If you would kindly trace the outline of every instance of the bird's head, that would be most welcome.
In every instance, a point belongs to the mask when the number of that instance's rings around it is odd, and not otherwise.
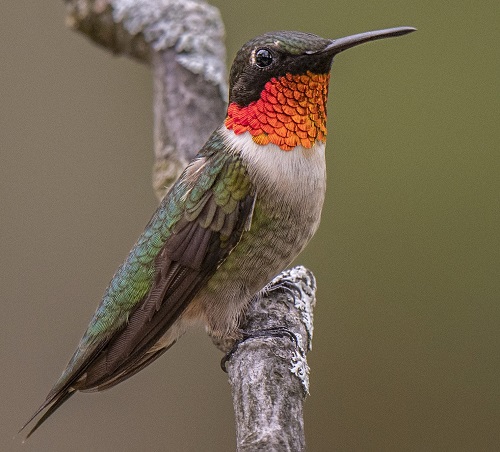
[[[313,34],[288,31],[271,32],[257,37],[246,43],[239,51],[233,63],[230,74],[230,87],[228,112],[225,124],[227,128],[238,134],[249,132],[255,142],[262,145],[272,143],[287,151],[300,144],[305,148],[311,148],[317,140],[326,141],[326,106],[330,69],[334,56],[344,50],[368,41],[406,34],[416,29],[409,27],[395,28],[364,33],[334,40],[325,39]]]

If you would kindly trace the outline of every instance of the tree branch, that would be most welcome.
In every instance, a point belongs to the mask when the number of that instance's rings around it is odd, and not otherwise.
[[[114,53],[125,55],[152,66],[154,81],[154,147],[153,186],[160,200],[213,131],[220,125],[225,115],[227,94],[225,62],[224,29],[218,10],[200,0],[65,0],[67,7],[67,24]],[[265,294],[254,297],[241,327],[244,331],[251,332],[287,328],[295,338],[269,336],[249,339],[240,344],[228,363],[229,380],[232,388],[237,430],[238,451],[277,450],[302,451],[305,447],[302,408],[309,385],[309,372],[305,355],[311,347],[312,331],[312,310],[315,300],[315,281],[312,273],[302,267],[296,267],[281,274],[270,283]]]
[[[154,78],[154,138],[155,160],[153,168],[153,186],[158,199],[162,198],[187,164],[196,154],[213,130],[220,125],[225,115],[227,92],[225,62],[224,27],[218,10],[202,1],[190,0],[66,0],[67,10],[67,23],[73,28],[83,33],[95,42],[117,54],[123,54],[152,65]]]
[[[295,336],[293,341],[288,337],[252,337],[238,346],[227,366],[232,392],[236,420],[237,452],[251,452],[259,450],[272,451],[290,451],[297,452],[305,450],[305,442],[303,416],[303,402],[309,391],[309,368],[306,361],[306,353],[312,348],[313,316],[312,309],[315,303],[315,293],[316,285],[313,273],[301,266],[283,272],[268,284],[267,294],[255,296],[246,313],[246,318],[241,326],[245,332],[273,330],[285,328]]]

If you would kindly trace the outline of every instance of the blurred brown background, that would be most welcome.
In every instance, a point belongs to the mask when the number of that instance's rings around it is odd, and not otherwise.
[[[328,190],[322,226],[312,243],[297,261],[314,270],[319,285],[313,352],[309,355],[312,388],[306,404],[306,432],[309,451],[459,451],[500,449],[499,329],[500,317],[500,229],[499,0],[460,3],[421,1],[267,1],[229,2],[218,0],[227,30],[228,62],[247,39],[272,29],[295,29],[332,37],[405,24],[420,29],[410,36],[364,45],[339,56],[335,61],[329,101]],[[70,357],[107,284],[157,205],[150,184],[152,157],[151,77],[148,69],[124,58],[116,58],[64,26],[64,2],[22,2],[4,0],[0,6],[0,249],[1,321],[0,451],[234,451],[233,413],[226,376],[218,367],[220,355],[203,332],[190,332],[164,357],[132,379],[105,393],[74,396],[24,447],[13,435],[41,402]]]

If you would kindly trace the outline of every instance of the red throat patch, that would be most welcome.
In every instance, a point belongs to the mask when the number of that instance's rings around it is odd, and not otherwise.
[[[301,145],[305,148],[311,148],[316,140],[325,141],[327,132],[326,127],[326,105],[328,90],[329,74],[315,74],[308,72],[304,75],[296,75],[288,74],[279,78],[272,78],[265,86],[259,99],[244,107],[239,106],[235,102],[229,105],[225,126],[239,135],[248,131],[252,135],[253,141],[260,145],[272,143],[287,151],[292,150],[296,145]]]

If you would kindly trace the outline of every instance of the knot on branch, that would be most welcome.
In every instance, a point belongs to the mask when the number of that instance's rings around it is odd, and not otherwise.
[[[207,80],[220,86],[224,98],[227,92],[225,76],[225,47],[221,44],[224,39],[224,27],[218,9],[202,1],[192,0],[113,0],[113,15],[115,22],[122,23],[124,28],[132,35],[142,34],[155,53],[170,48],[174,48],[177,62],[195,74],[201,75]]]

